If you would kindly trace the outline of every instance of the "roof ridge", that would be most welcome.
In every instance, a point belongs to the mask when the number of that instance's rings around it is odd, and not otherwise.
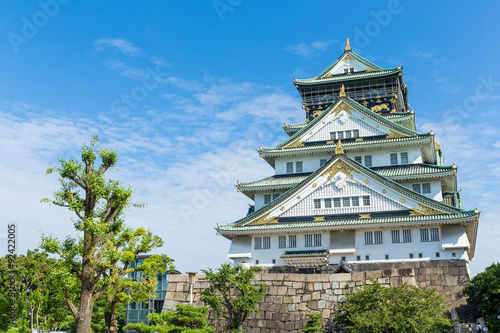
[[[369,67],[373,67],[379,71],[385,70],[381,67],[373,63],[362,57],[350,49],[345,51],[344,52],[344,53],[326,69],[316,77],[316,79],[320,79],[334,67],[341,59],[347,55],[351,55],[357,60],[361,62]]]

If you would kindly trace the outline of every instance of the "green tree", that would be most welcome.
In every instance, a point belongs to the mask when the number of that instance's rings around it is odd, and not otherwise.
[[[483,316],[485,317],[486,325],[491,332],[496,332],[500,331],[500,321],[497,317],[500,313],[500,265],[498,262],[497,264],[493,264],[486,268],[484,272],[478,274],[464,287],[464,293],[469,296],[468,303],[478,306],[481,310]]]
[[[160,314],[154,313],[148,315],[149,320],[155,323],[154,325],[148,325],[144,323],[130,324],[124,327],[125,330],[134,330],[140,333],[158,332],[161,333],[181,333],[185,332],[196,333],[205,333],[214,331],[214,327],[208,325],[206,321],[208,314],[208,307],[196,307],[187,303],[186,305],[177,305],[175,311],[168,311]]]
[[[257,303],[262,302],[266,291],[266,284],[255,285],[255,273],[260,272],[261,268],[256,266],[252,266],[248,268],[241,266],[234,267],[230,264],[221,264],[221,266],[216,272],[210,268],[206,270],[202,270],[206,275],[206,279],[209,283],[209,287],[204,290],[201,294],[201,301],[210,307],[214,313],[218,318],[222,317],[226,319],[227,323],[224,328],[226,331],[235,332],[242,332],[241,326],[250,313],[258,311]]]
[[[90,144],[81,147],[81,163],[72,159],[59,159],[60,166],[47,169],[47,174],[57,173],[62,187],[56,191],[52,200],[41,199],[57,206],[69,208],[76,216],[73,225],[79,236],[60,240],[50,236],[42,235],[41,247],[48,252],[57,254],[65,260],[81,283],[78,307],[74,304],[65,287],[63,289],[66,303],[74,318],[77,332],[89,333],[91,329],[92,313],[94,302],[112,286],[129,272],[129,265],[141,254],[163,245],[162,239],[143,228],[133,229],[125,226],[123,212],[131,206],[142,207],[131,202],[132,189],[128,186],[122,186],[118,181],[105,179],[104,174],[117,165],[118,155],[116,151],[103,149],[98,146],[98,138],[94,137]]]
[[[364,284],[363,287],[346,294],[345,302],[340,307],[341,313],[333,318],[338,322],[345,324],[347,329],[354,333],[380,333],[403,332],[411,333],[416,332],[446,332],[453,327],[451,320],[446,317],[448,305],[444,297],[436,294],[435,289],[422,289],[404,284],[398,287],[386,287],[381,285],[376,281],[372,281],[373,284]]]
[[[306,324],[304,329],[302,329],[302,332],[310,333],[319,332],[323,332],[321,318],[322,320],[322,314],[318,314],[308,313],[305,315],[309,317],[309,319]]]

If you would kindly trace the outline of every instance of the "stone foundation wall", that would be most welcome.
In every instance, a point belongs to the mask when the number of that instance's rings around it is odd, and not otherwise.
[[[306,313],[322,313],[325,325],[335,312],[338,304],[344,299],[345,286],[352,288],[366,283],[370,283],[370,279],[375,279],[383,285],[398,286],[404,283],[415,286],[436,288],[438,292],[446,297],[454,307],[459,308],[467,303],[462,291],[464,286],[470,280],[467,265],[464,260],[452,260],[448,261],[422,261],[398,263],[367,263],[349,266],[356,272],[350,273],[344,273],[326,274],[329,269],[323,269],[320,274],[269,273],[263,272],[257,276],[257,283],[263,283],[268,286],[264,301],[259,306],[261,312],[250,315],[244,327],[247,333],[270,332],[301,332],[307,320]],[[188,277],[184,275],[171,275],[163,310],[167,311],[175,308],[175,304],[184,304],[189,302],[189,288]],[[193,290],[195,305],[203,305],[200,301],[200,291],[208,287],[208,283],[203,281],[204,275],[197,275]],[[222,320],[216,320],[211,313],[209,323],[216,327],[216,332],[221,332]]]

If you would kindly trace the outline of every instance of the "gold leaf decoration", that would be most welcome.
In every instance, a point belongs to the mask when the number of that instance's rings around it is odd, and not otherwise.
[[[338,160],[325,170],[323,172],[320,176],[322,177],[326,175],[328,176],[327,181],[329,180],[336,175],[340,171],[352,178],[353,178],[352,172],[353,173],[360,173],[359,171],[352,167],[351,166],[340,159],[338,159]]]
[[[359,214],[359,219],[367,219],[371,218],[371,214]]]
[[[427,215],[437,215],[446,214],[442,212],[430,207],[422,205],[423,204],[418,203],[419,207],[420,208],[413,208],[410,212],[410,216]]]
[[[389,130],[389,132],[390,133],[386,134],[386,138],[389,139],[405,137],[405,135],[394,131],[393,130]]]
[[[272,224],[276,224],[278,223],[278,219],[276,217],[270,216],[270,213],[268,213],[264,215],[250,223],[247,225],[257,225]]]
[[[319,217],[314,217],[314,222],[324,222],[325,220],[325,216],[317,216]]]
[[[304,146],[304,142],[299,139],[301,138],[297,139],[291,143],[287,146],[284,148],[295,148]]]

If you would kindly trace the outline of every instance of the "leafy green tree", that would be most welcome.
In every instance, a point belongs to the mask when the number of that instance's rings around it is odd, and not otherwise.
[[[381,285],[376,281],[372,281],[373,284],[364,284],[363,287],[346,294],[345,302],[340,307],[341,313],[335,316],[336,321],[345,324],[347,329],[354,333],[380,333],[403,332],[411,333],[416,332],[447,332],[453,327],[452,322],[446,315],[448,305],[444,297],[436,294],[435,289],[422,289],[404,284],[398,287],[386,287]]]
[[[98,138],[94,137],[90,144],[81,147],[81,162],[71,159],[59,159],[60,166],[47,169],[47,174],[57,173],[62,187],[54,193],[54,199],[41,199],[57,206],[68,208],[77,215],[73,225],[79,236],[60,240],[50,236],[42,235],[41,247],[48,252],[57,254],[66,261],[81,284],[78,307],[74,304],[65,287],[63,289],[66,303],[74,318],[77,332],[90,332],[91,328],[92,312],[95,301],[129,272],[129,265],[141,254],[163,245],[162,239],[143,228],[134,230],[125,226],[123,212],[131,206],[142,207],[131,202],[132,189],[128,186],[122,186],[118,181],[105,179],[104,174],[117,165],[118,155],[116,151],[103,149],[98,146]]]
[[[484,272],[478,274],[464,287],[464,293],[469,296],[468,303],[478,306],[481,310],[486,322],[486,325],[491,332],[496,332],[500,331],[500,321],[497,317],[500,313],[500,265],[499,263],[493,264],[486,268]]]
[[[304,329],[302,329],[302,332],[310,333],[319,332],[323,332],[321,318],[322,320],[322,314],[318,314],[308,313],[305,315],[309,317],[309,319],[306,324]]]
[[[222,317],[226,319],[227,323],[224,328],[226,331],[235,332],[242,332],[242,325],[250,313],[258,311],[257,303],[262,302],[266,291],[266,284],[255,285],[255,273],[260,272],[261,268],[256,266],[252,266],[248,268],[241,266],[234,267],[230,264],[221,264],[221,266],[216,272],[210,268],[206,270],[202,270],[206,275],[206,281],[208,281],[210,286],[201,292],[201,301],[210,307],[218,319]]]
[[[187,303],[186,305],[177,305],[175,311],[168,311],[160,314],[154,313],[148,315],[149,320],[155,323],[154,325],[148,325],[144,323],[130,324],[124,327],[125,330],[134,330],[140,333],[158,332],[161,333],[181,333],[185,332],[196,333],[205,333],[214,331],[214,327],[207,324],[208,308],[206,307],[196,307]]]

